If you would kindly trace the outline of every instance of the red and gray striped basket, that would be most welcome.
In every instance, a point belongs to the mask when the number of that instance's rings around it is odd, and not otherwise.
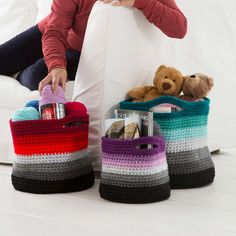
[[[80,111],[69,114],[64,118],[59,120],[43,120],[21,121],[14,122],[10,119],[10,124],[15,153],[15,157],[12,174],[12,183],[15,189],[20,191],[40,194],[49,193],[57,193],[79,191],[84,190],[92,186],[94,182],[94,176],[92,167],[87,155],[89,118],[86,109],[83,104],[80,104],[81,107]]]

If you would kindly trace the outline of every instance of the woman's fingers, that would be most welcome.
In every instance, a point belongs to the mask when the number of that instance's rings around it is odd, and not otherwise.
[[[109,3],[113,2],[113,0],[99,0],[104,3]]]
[[[121,1],[116,1],[111,4],[114,6],[120,6],[129,7],[133,7],[133,6],[135,2],[135,0],[119,0]]]
[[[114,6],[124,6],[124,2],[120,1],[116,1],[111,4]]]
[[[64,91],[65,91],[66,87],[66,80],[62,80],[61,85]]]
[[[43,89],[47,84],[51,82],[51,75],[50,74],[44,78],[39,84],[39,88],[38,89],[41,95]]]
[[[57,93],[58,89],[58,87],[60,84],[65,91],[65,89],[67,78],[67,72],[65,68],[55,68],[49,73],[47,77],[46,77],[40,82],[39,87],[39,91],[41,95],[43,89],[47,84],[51,83],[52,85],[52,91],[55,93]]]
[[[135,0],[100,0],[101,2],[106,3],[111,3],[111,1],[113,6],[117,6],[132,7],[134,4]]]
[[[58,89],[59,79],[55,77],[57,76],[53,76],[52,81],[52,89],[55,94],[57,93]]]

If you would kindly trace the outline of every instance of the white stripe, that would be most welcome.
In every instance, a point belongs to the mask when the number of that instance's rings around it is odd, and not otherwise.
[[[205,137],[201,138],[196,138],[188,139],[180,141],[167,141],[166,146],[167,152],[169,153],[173,153],[177,152],[186,151],[195,150],[207,146],[207,138]]]
[[[102,170],[103,172],[110,173],[128,175],[141,175],[139,176],[145,175],[149,175],[159,173],[167,169],[168,168],[167,163],[164,164],[158,167],[153,168],[149,168],[143,169],[145,168],[133,168],[128,170],[126,167],[126,169],[117,167],[112,167],[104,165],[103,164]]]
[[[34,164],[53,163],[59,163],[68,162],[80,159],[87,157],[87,149],[85,149],[78,152],[68,153],[61,154],[43,155],[33,155],[29,156],[21,155],[16,155],[14,159],[16,163],[23,164]]]

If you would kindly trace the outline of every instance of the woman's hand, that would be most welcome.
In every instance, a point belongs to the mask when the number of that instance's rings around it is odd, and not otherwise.
[[[106,3],[111,3],[112,1],[112,5],[115,6],[120,6],[129,7],[133,7],[133,6],[135,2],[135,0],[119,0],[121,1],[117,0],[118,1],[110,0],[100,0],[101,2]]]
[[[39,91],[41,95],[42,90],[47,84],[51,83],[52,85],[52,89],[54,93],[57,93],[58,85],[61,85],[64,90],[65,90],[66,83],[67,79],[67,72],[65,68],[53,68],[48,75],[40,82],[39,87]]]

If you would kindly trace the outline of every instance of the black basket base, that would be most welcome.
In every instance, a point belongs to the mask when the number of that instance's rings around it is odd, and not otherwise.
[[[170,185],[172,189],[184,189],[202,187],[210,184],[214,181],[215,173],[215,168],[210,168],[203,171],[191,174],[172,175],[170,175]]]
[[[100,196],[105,199],[113,202],[126,203],[138,204],[145,203],[151,203],[160,201],[168,199],[170,196],[170,187],[169,183],[167,183],[160,185],[152,187],[129,188],[115,186],[103,184],[101,183],[99,188]]]
[[[75,192],[85,190],[93,186],[94,182],[94,174],[95,173],[91,172],[89,173],[72,179],[68,179],[59,181],[50,181],[32,180],[24,178],[20,178],[13,175],[12,176],[12,183],[15,189],[19,191],[30,193],[39,194],[45,194],[60,193]]]

